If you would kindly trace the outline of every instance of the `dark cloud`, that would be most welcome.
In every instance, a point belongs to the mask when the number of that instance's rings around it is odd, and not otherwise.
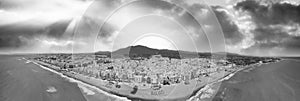
[[[14,48],[18,48],[26,44],[27,43],[22,42],[18,37],[12,36],[1,36],[0,39],[0,49],[7,48],[7,47]]]
[[[52,38],[59,39],[63,38],[62,36],[70,22],[71,21],[62,21],[54,23],[49,25],[43,26],[34,26],[26,23],[29,21],[25,21],[27,22],[22,22],[8,25],[2,26],[0,28],[0,48],[3,49],[10,49],[17,48],[28,45],[28,44],[24,38],[28,39],[32,39],[38,36],[42,36]]]
[[[186,17],[182,17],[177,14],[181,12],[182,12],[183,9],[173,4],[171,4],[168,2],[160,0],[141,0],[139,1],[135,1],[129,4],[128,3],[128,7],[139,7],[136,9],[142,10],[145,12],[154,13],[157,11],[162,11],[165,15],[170,16],[176,19],[180,19],[182,21],[178,21],[181,22],[179,23],[186,24],[185,22],[187,20],[192,20],[194,21],[189,21],[194,24],[195,22],[191,17],[193,16],[186,14],[183,15]],[[101,27],[100,31],[97,33],[99,33],[98,37],[103,38],[108,38],[112,36],[115,32],[119,30],[117,27],[107,22],[101,21],[97,21],[99,27]],[[181,18],[186,18],[189,17],[190,19],[183,19]],[[86,18],[92,20],[94,20],[91,18]],[[121,16],[120,19],[122,18]],[[125,7],[127,7],[126,5]],[[184,21],[182,20],[186,20]]]
[[[114,33],[119,30],[116,26],[110,23],[106,22],[102,19],[100,19],[90,16],[85,16],[87,15],[83,16],[77,24],[78,25],[73,36],[73,41],[78,42],[91,43],[95,43],[95,39],[99,40],[104,43],[107,44],[112,42],[112,40],[110,40]]]
[[[118,29],[116,27],[108,23],[104,23],[104,24],[101,28],[99,33],[99,37],[103,38],[107,38],[112,36],[112,34]]]
[[[256,26],[255,30],[250,31],[252,32],[254,36],[254,40],[255,44],[248,48],[243,50],[246,53],[258,55],[263,55],[267,53],[277,53],[272,55],[290,55],[295,54],[296,51],[300,52],[300,45],[299,32],[296,32],[299,29],[300,19],[300,5],[296,5],[287,3],[271,2],[262,2],[251,0],[245,0],[247,1],[243,1],[236,4],[235,9],[237,9],[249,13],[252,18],[252,20]],[[284,28],[289,26],[289,29]]]
[[[291,36],[288,33],[282,30],[277,28],[263,27],[259,27],[257,28],[251,32],[255,33],[254,40],[257,41],[263,41],[267,42],[274,41],[281,41],[283,38]]]
[[[253,18],[256,23],[256,24],[261,25],[280,24],[288,24],[293,22],[300,23],[300,6],[287,3],[281,3],[277,2],[265,4],[264,5],[257,1],[251,0],[245,0],[247,1],[240,2],[236,4],[235,8],[238,9],[249,12],[250,14]]]
[[[287,37],[289,38],[285,40],[285,43],[283,43],[283,46],[289,48],[291,48],[300,49],[300,36],[295,36],[297,37]]]
[[[105,39],[111,37],[113,33],[117,30],[117,27],[109,23],[108,23],[101,19],[99,19],[92,17],[87,16],[83,16],[78,25],[79,25],[77,29],[78,32],[76,33],[77,35],[75,36],[80,37],[92,38],[94,37],[103,38]]]
[[[298,36],[294,37],[286,37],[279,39],[282,41],[268,41],[264,42],[256,41],[255,44],[250,47],[243,50],[242,51],[248,54],[252,55],[269,56],[267,55],[280,56],[297,56],[299,55],[300,45],[300,37]]]
[[[244,36],[243,35],[239,30],[239,27],[236,25],[225,11],[219,10],[217,9],[223,9],[222,7],[218,6],[213,6],[212,9],[216,16],[220,24],[220,25],[222,28],[226,42],[226,44],[233,45],[240,43],[243,39]]]
[[[206,16],[198,13],[203,13],[204,15],[205,10],[209,10],[208,6],[203,3],[199,3],[187,4],[188,3],[181,0],[173,0],[171,1],[176,4],[172,4],[171,5],[167,2],[163,2],[155,0],[144,0],[149,2],[146,3],[147,6],[152,7],[156,9],[161,9],[166,11],[167,12],[172,10],[170,9],[174,9],[171,15],[172,16],[177,19],[177,21],[184,25],[187,25],[192,26],[197,29],[202,28],[194,17]],[[212,10],[215,14],[217,18],[218,19],[224,33],[226,44],[232,45],[240,43],[243,39],[244,36],[243,35],[239,30],[238,26],[231,20],[229,16],[225,11],[217,10],[218,9],[226,9],[219,6],[211,6]],[[178,13],[182,12],[183,9],[185,9],[189,11],[189,12],[184,13],[181,15]],[[212,19],[210,18],[204,18],[206,19],[201,19],[200,23],[205,21],[202,20],[208,19]],[[196,33],[199,34],[204,32],[200,31]],[[177,4],[180,4],[178,5],[174,5]],[[179,7],[182,6],[183,8]]]
[[[56,38],[60,39],[58,38],[64,38],[62,37],[68,26],[71,22],[71,20],[67,20],[65,21],[61,21],[54,23],[47,27],[46,28],[47,32],[45,34],[50,37]]]
[[[20,5],[16,5],[14,2],[10,2],[13,0],[1,0],[0,3],[0,9],[9,9],[13,8],[20,7]]]
[[[233,45],[240,43],[243,39],[244,37],[239,30],[238,26],[236,25],[225,11],[219,10],[217,9],[221,9],[226,10],[226,9],[220,6],[212,6],[209,8],[211,8],[213,12],[216,16],[218,20],[223,31],[224,36],[225,38],[226,44]],[[200,3],[186,4],[188,3],[181,0],[173,0],[174,3],[183,5],[183,7],[189,11],[189,13],[185,13],[182,18],[185,18],[182,20],[188,20],[181,23],[183,23],[188,25],[192,25],[197,28],[202,28],[197,26],[199,26],[197,22],[193,17],[199,17],[206,16],[206,18],[202,19],[200,19],[200,23],[205,22],[205,20],[210,21],[211,18],[207,17],[209,16],[198,14],[200,13],[207,14],[206,11],[208,11],[209,7],[203,2],[204,3]],[[192,15],[190,14],[191,12],[192,14]]]

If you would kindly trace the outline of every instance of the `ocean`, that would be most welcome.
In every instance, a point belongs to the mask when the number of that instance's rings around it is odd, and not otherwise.
[[[296,60],[284,60],[276,63],[264,64],[260,66],[252,68],[246,69],[236,74],[231,78],[222,82],[216,95],[212,100],[215,101],[300,101],[300,61]]]
[[[1,56],[0,59],[0,101],[86,101],[86,100],[77,85],[77,84],[69,82],[57,75],[51,72],[45,70],[32,63],[28,63],[24,60],[17,60],[20,58],[17,56]]]

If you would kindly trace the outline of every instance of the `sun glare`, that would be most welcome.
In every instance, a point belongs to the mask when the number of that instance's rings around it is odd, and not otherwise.
[[[163,38],[159,36],[145,36],[147,37],[143,37],[139,39],[134,43],[133,42],[134,47],[136,45],[141,45],[146,46],[151,48],[162,49],[167,49],[176,50],[176,48],[172,43],[171,41],[166,39],[167,38]]]

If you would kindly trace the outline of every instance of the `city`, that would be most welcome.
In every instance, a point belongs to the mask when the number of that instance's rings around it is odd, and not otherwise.
[[[244,69],[249,66],[259,64],[279,61],[279,58],[263,57],[253,57],[236,55],[228,55],[225,59],[216,58],[216,59],[208,57],[190,58],[185,58],[181,59],[177,58],[164,57],[159,54],[146,57],[138,57],[130,58],[132,57],[112,58],[107,55],[91,54],[41,54],[29,60],[37,61],[36,62],[49,68],[53,69],[73,78],[78,79],[93,85],[97,85],[109,91],[122,95],[130,95],[139,98],[141,98],[142,93],[136,94],[138,92],[148,93],[148,98],[155,96],[158,99],[164,98],[171,95],[169,91],[182,87],[179,85],[189,85],[190,91],[193,91],[200,88],[204,85],[221,79],[230,74],[238,71]],[[131,92],[129,93],[122,92],[122,90]]]

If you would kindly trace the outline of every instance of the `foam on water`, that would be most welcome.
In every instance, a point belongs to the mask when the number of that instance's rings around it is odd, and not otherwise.
[[[31,62],[32,61],[27,60],[25,63],[27,64]]]
[[[228,80],[232,77],[238,72],[242,70],[244,69],[239,70],[226,76],[223,78],[215,82],[213,82],[209,84],[206,85],[197,92],[195,96],[193,96],[186,101],[200,101],[201,99],[213,97],[211,96],[214,94],[215,90],[214,90],[210,87],[212,86],[216,83],[221,82],[227,80]]]
[[[207,96],[203,94],[205,91],[211,88],[212,84],[208,84],[206,85],[198,91],[196,95],[194,96],[193,96],[186,101],[200,101],[199,96],[200,94],[200,98],[204,95],[205,96]]]
[[[58,91],[54,88],[56,87],[51,86],[50,85],[46,91],[50,93],[54,93]]]
[[[39,72],[36,70],[32,69],[33,72]]]
[[[227,80],[234,76],[236,73],[232,73],[227,76],[219,80],[219,82],[221,82],[225,80]]]
[[[85,86],[84,85],[80,85],[79,83],[78,87],[82,89],[83,93],[86,93],[88,95],[94,95],[96,93],[94,92]]]

